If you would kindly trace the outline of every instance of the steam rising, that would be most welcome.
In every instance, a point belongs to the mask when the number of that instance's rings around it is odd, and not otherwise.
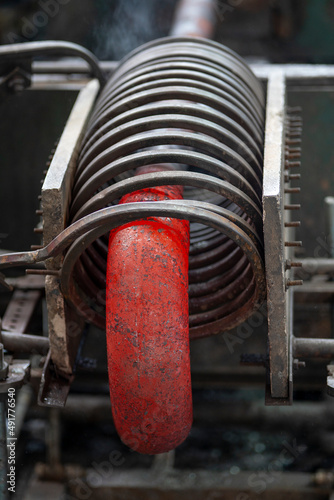
[[[93,35],[95,41],[95,45],[93,51],[99,59],[106,60],[118,60],[140,45],[153,39],[168,35],[170,29],[177,0],[144,0],[117,0],[115,3],[101,2],[101,20],[95,29]]]

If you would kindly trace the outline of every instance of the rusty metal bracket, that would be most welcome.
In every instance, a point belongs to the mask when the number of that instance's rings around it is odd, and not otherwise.
[[[31,84],[31,72],[23,67],[18,66],[13,69],[5,76],[1,79],[0,88],[1,91],[6,93],[10,92],[11,93],[21,92],[27,88],[29,88]],[[31,63],[29,66],[31,67]]]
[[[49,350],[43,369],[38,396],[38,403],[40,406],[57,407],[64,407],[68,396],[71,384],[74,379],[73,375],[66,377],[58,373],[56,368],[51,359],[51,354]]]
[[[286,78],[284,72],[280,67],[270,73],[268,80],[266,121],[264,155],[263,198],[263,213],[265,260],[267,287],[268,319],[268,344],[269,352],[268,375],[268,384],[266,398],[266,404],[292,404],[293,362],[292,337],[293,333],[293,297],[292,286],[302,284],[302,280],[293,280],[292,272],[294,267],[298,267],[302,264],[293,261],[294,247],[300,246],[301,242],[293,241],[293,229],[300,224],[290,219],[291,211],[301,207],[290,203],[290,194],[300,192],[298,188],[283,186],[296,176],[290,174],[289,169],[293,166],[298,166],[300,162],[292,160],[300,156],[300,148],[290,148],[289,133],[295,129],[296,122],[300,126],[299,117],[289,117],[286,101]]]
[[[285,287],[284,232],[283,205],[283,173],[284,151],[284,125],[286,101],[286,94],[285,77],[283,71],[277,70],[271,74],[268,80],[267,105],[264,156],[263,200],[265,258],[267,285],[268,319],[269,366],[270,388],[272,398],[289,398],[289,327],[287,303],[288,299]]]
[[[99,90],[99,84],[97,80],[92,80],[86,87],[81,90],[70,115],[53,157],[42,188],[43,226],[43,236],[44,244],[50,243],[66,226],[68,206],[75,168],[78,149],[89,116]],[[45,289],[48,311],[48,321],[50,344],[52,359],[60,371],[69,375],[71,374],[81,332],[85,322],[65,303],[60,287],[59,278],[50,275],[45,278]],[[46,261],[47,270],[58,270],[61,265],[61,256]]]

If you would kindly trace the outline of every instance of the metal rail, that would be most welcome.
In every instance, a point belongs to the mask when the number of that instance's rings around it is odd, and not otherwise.
[[[7,63],[12,63],[21,60],[42,56],[73,57],[79,57],[87,62],[91,69],[92,75],[98,79],[102,87],[105,83],[106,79],[100,67],[98,59],[91,52],[79,45],[74,43],[59,41],[43,41],[39,42],[32,42],[13,44],[0,46],[0,64]]]

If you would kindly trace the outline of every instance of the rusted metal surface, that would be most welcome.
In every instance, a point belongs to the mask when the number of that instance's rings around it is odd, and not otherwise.
[[[65,377],[58,373],[56,368],[51,359],[50,351],[44,364],[38,396],[38,404],[42,406],[60,407],[60,408],[64,407],[68,396],[71,384],[73,382],[74,376]]]
[[[208,39],[213,38],[218,7],[216,0],[180,0],[177,5],[174,19],[170,35],[173,36],[190,36],[208,38]]]
[[[83,319],[72,309],[66,303],[62,294],[59,279],[53,276],[47,276],[45,282],[45,291],[48,308],[48,330],[50,342],[50,347],[52,359],[59,371],[65,375],[70,375],[73,369],[73,365],[76,355],[77,349],[79,345],[84,325]]]
[[[123,61],[104,89],[90,118],[81,149],[73,184],[69,226],[64,229],[66,222],[68,190],[57,199],[58,214],[53,198],[45,196],[53,171],[56,181],[72,168],[63,162],[61,172],[52,168],[62,143],[61,139],[42,191],[43,215],[53,213],[62,226],[44,222],[44,248],[23,254],[3,257],[0,263],[12,265],[47,260],[46,298],[52,304],[50,330],[51,357],[56,366],[54,372],[49,359],[45,369],[40,397],[43,404],[61,404],[66,398],[71,376],[71,353],[69,336],[61,326],[71,323],[57,301],[62,294],[80,316],[104,329],[106,251],[104,247],[106,233],[127,224],[126,228],[114,232],[109,257],[117,267],[136,268],[152,247],[152,255],[137,276],[144,284],[138,289],[145,290],[145,275],[154,270],[147,292],[154,295],[154,315],[144,300],[131,311],[124,284],[134,273],[108,271],[107,288],[111,302],[117,302],[118,317],[114,307],[107,308],[109,353],[114,419],[121,435],[134,449],[137,436],[130,433],[133,429],[146,436],[136,448],[147,453],[166,451],[180,443],[191,426],[191,400],[189,362],[189,324],[191,339],[216,334],[240,324],[260,305],[265,296],[263,260],[261,195],[264,110],[263,89],[243,61],[230,50],[213,42],[185,37],[160,40],[139,48]],[[191,315],[188,323],[187,292],[187,247],[169,237],[162,243],[164,235],[151,231],[148,225],[162,217],[166,217],[168,227],[188,227],[187,220],[195,224],[190,256]],[[144,321],[140,338],[156,345],[148,356],[147,349],[133,351],[126,322],[132,315]],[[144,201],[132,198],[135,191],[166,192],[166,185],[171,192],[186,187],[188,200]],[[138,226],[138,220],[149,234],[148,248],[137,250],[140,242],[137,237],[132,253],[117,236]],[[149,173],[151,164],[175,164],[173,171]],[[162,271],[155,255],[161,253],[171,256]],[[108,286],[111,276],[120,280],[120,293]],[[144,389],[135,389],[134,378],[129,376],[131,366]],[[130,196],[127,204],[115,206],[121,196]],[[141,429],[143,413],[148,418],[148,427]],[[133,355],[143,367],[140,372],[133,364]],[[136,176],[131,172],[141,167],[149,169]],[[161,285],[167,275],[164,283],[173,289],[162,293]],[[162,358],[169,375],[161,376]],[[152,440],[153,427],[157,427],[158,439]],[[50,276],[61,267],[61,276]],[[206,231],[198,230],[198,225],[207,225]],[[81,335],[73,335],[71,341],[77,342]],[[133,415],[132,420],[127,422],[125,417]]]
[[[202,188],[207,191],[215,193],[228,199],[240,207],[244,212],[249,214],[255,227],[252,232],[257,234],[253,237],[260,242],[261,226],[261,211],[257,197],[252,199],[240,190],[224,180],[208,175],[191,172],[160,172],[152,174],[145,174],[120,181],[116,184],[105,188],[102,193],[97,193],[94,197],[88,199],[80,213],[86,215],[89,213],[103,208],[114,201],[121,196],[132,193],[134,189],[143,189],[168,183],[172,185],[181,185]],[[242,216],[242,211],[238,213],[237,208],[230,210],[227,202],[223,204],[227,213],[229,211],[236,216]],[[169,154],[169,158],[181,160],[182,156],[175,153]],[[161,158],[166,155],[168,150],[166,150],[162,153],[160,152],[153,158]],[[214,211],[216,207],[212,204],[212,210]],[[224,174],[220,173],[220,176],[224,178]],[[207,166],[203,161],[202,165]]]
[[[106,86],[91,117],[80,155],[73,190],[73,200],[70,213],[71,220],[76,221],[117,201],[123,196],[140,189],[168,185],[192,186],[185,194],[194,201],[200,193],[201,199],[208,200],[213,211],[220,204],[226,217],[247,218],[243,214],[248,214],[252,221],[246,232],[261,249],[262,231],[261,194],[263,115],[263,96],[261,87],[239,57],[229,50],[213,42],[188,38],[171,38],[152,42],[136,50],[124,60]],[[212,229],[202,238],[195,237],[191,244],[190,268],[196,267],[190,274],[192,288],[198,282],[205,286],[196,288],[195,305],[201,289],[204,298],[210,291],[214,292],[206,306],[210,314],[197,309],[191,321],[191,335],[202,336],[210,334],[210,324],[213,334],[237,324],[255,307],[253,273],[245,266],[238,266],[236,258],[220,262],[225,249],[218,242],[211,247],[211,253],[205,255],[205,241],[210,241],[213,233]],[[103,271],[107,266],[100,261],[106,259],[95,247],[84,253],[71,250],[67,262],[82,255],[77,266],[77,278],[80,289],[63,287],[77,306],[91,289],[92,299],[100,310],[104,308],[104,297],[99,291],[103,285]],[[230,298],[230,306],[221,307],[224,296],[210,279],[229,273],[233,261],[234,267],[235,288]],[[185,170],[180,165],[187,165],[188,171],[157,172],[133,176],[132,171],[141,167],[164,163],[178,165],[175,170]],[[89,308],[89,316],[102,327],[104,317]],[[202,258],[191,256],[202,248]],[[199,168],[210,174],[201,174],[191,170]],[[230,245],[231,253],[237,248]],[[226,163],[217,159],[223,157]]]
[[[89,115],[97,95],[99,88],[98,82],[94,79],[80,92],[69,117],[47,172],[42,188],[43,228],[43,242],[45,246],[56,237],[66,226],[67,222],[66,220],[77,155],[79,147]],[[59,265],[59,259],[58,262],[48,262],[49,269],[56,269]]]
[[[69,200],[75,167],[76,158],[78,149],[88,117],[99,89],[99,83],[94,79],[80,92],[68,120],[48,170],[42,189],[43,225],[43,240],[46,245],[55,238],[66,226]],[[69,309],[63,298],[57,277],[48,276],[45,280],[45,291],[47,299],[49,335],[52,359],[61,372],[71,374],[80,335],[84,322]],[[58,258],[47,260],[46,265],[51,274],[59,269],[61,262],[61,254]]]
[[[288,379],[289,337],[286,302],[287,300],[285,286],[284,231],[283,208],[283,183],[282,174],[284,159],[284,122],[286,102],[285,78],[283,72],[277,70],[268,81],[267,98],[267,108],[264,155],[263,198],[263,215],[266,273],[268,309],[268,336],[270,364],[270,384],[272,396],[278,398],[288,398],[289,394]]]
[[[27,291],[15,290],[2,319],[2,328],[4,331],[11,332],[24,333],[28,326],[37,304],[41,297],[41,291],[33,290]]]
[[[289,184],[284,188],[284,183],[290,181],[289,171],[290,163],[293,154],[289,140],[290,134],[295,132],[296,122],[294,115],[289,117],[286,108],[286,84],[284,72],[279,69],[271,73],[268,81],[266,125],[264,155],[263,196],[263,218],[267,289],[268,312],[269,382],[270,399],[277,399],[277,404],[285,404],[292,399],[292,354],[291,350],[293,301],[291,286],[300,285],[302,281],[294,280],[291,268],[300,264],[293,262],[293,248],[301,243],[294,242],[292,234],[294,223],[290,221],[290,209],[298,207],[289,203],[290,191]]]
[[[181,218],[193,222],[199,222],[208,226],[215,230],[224,234],[241,246],[252,267],[255,278],[255,287],[251,308],[258,306],[263,300],[265,296],[264,286],[265,280],[261,249],[254,234],[252,238],[246,234],[247,224],[238,216],[216,206],[202,202],[182,201],[175,200],[171,202],[157,202],[153,204],[148,202],[139,202],[135,204],[129,204],[125,207],[121,205],[100,210],[84,217],[67,228],[54,239],[48,246],[36,251],[9,254],[0,256],[0,268],[21,265],[25,265],[44,260],[59,255],[72,245],[66,256],[62,269],[62,289],[67,299],[87,320],[95,322],[99,327],[104,328],[105,320],[104,316],[92,309],[89,297],[75,288],[72,278],[72,274],[76,261],[85,250],[98,238],[107,232],[123,224],[142,218],[154,216]],[[196,327],[196,336],[205,336],[211,333],[219,333],[228,327],[223,317],[208,327]],[[244,320],[249,316],[249,304],[246,303],[243,310],[235,312],[229,319],[228,328],[232,328]]]
[[[89,300],[81,291],[79,295],[73,284],[72,273],[76,262],[79,257],[92,242],[107,230],[143,216],[167,216],[194,221],[200,221],[225,234],[242,247],[253,268],[255,279],[255,288],[252,297],[252,307],[260,304],[264,297],[264,284],[263,265],[260,252],[244,231],[219,215],[219,207],[216,207],[217,215],[211,211],[199,208],[204,205],[207,209],[207,205],[199,202],[192,204],[186,201],[182,202],[172,201],[174,202],[157,202],[153,204],[141,202],[134,204],[128,204],[126,208],[122,205],[101,210],[84,218],[73,224],[72,229],[76,226],[82,230],[82,223],[90,221],[86,228],[94,228],[76,241],[66,255],[62,269],[62,286],[65,296],[91,320],[103,325],[104,317],[89,308]],[[196,335],[201,336],[219,332],[228,326],[223,317],[212,324],[194,328]],[[249,306],[246,302],[243,310],[235,313],[235,317],[229,319],[234,326],[249,314]],[[97,228],[98,219],[101,225]],[[73,237],[74,232],[68,235]]]

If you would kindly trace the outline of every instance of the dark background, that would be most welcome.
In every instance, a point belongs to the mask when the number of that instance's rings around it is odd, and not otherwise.
[[[119,59],[137,46],[155,38],[167,35],[172,21],[176,0],[110,0],[5,0],[0,3],[0,42],[4,44],[19,41],[54,39],[72,41],[83,45],[93,51],[99,59]],[[218,26],[215,38],[220,42],[229,46],[242,55],[273,62],[334,63],[334,0],[218,0]]]

